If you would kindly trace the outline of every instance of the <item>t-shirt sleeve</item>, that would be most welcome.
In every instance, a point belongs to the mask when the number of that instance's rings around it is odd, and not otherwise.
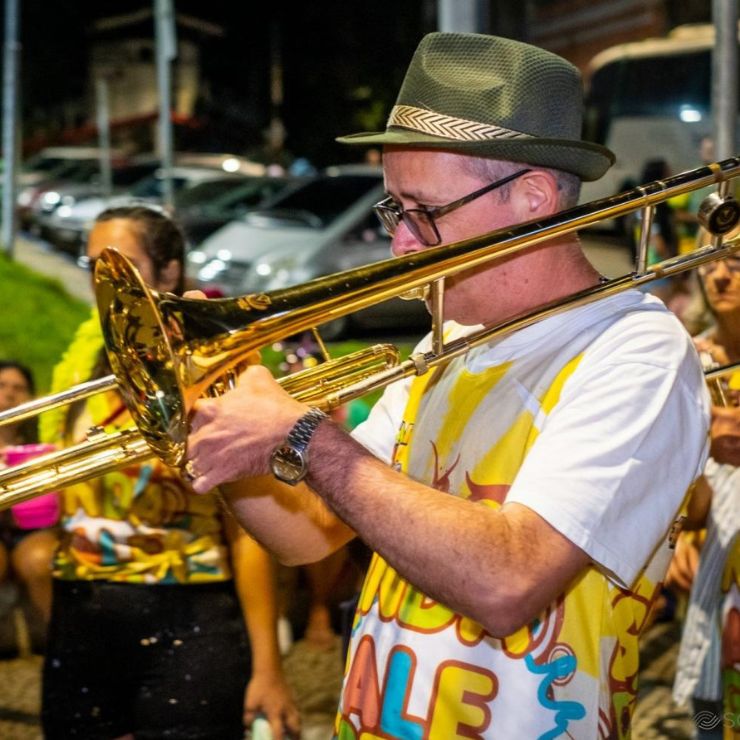
[[[358,425],[351,433],[354,438],[374,455],[386,463],[390,463],[396,438],[408,398],[409,386],[411,381],[407,379],[389,385],[370,411],[367,419]]]
[[[506,499],[528,506],[584,551],[622,586],[630,586],[668,531],[691,483],[698,477],[706,460],[709,416],[707,392],[698,361],[688,338],[649,320],[647,326],[630,326],[629,320],[616,330],[610,330],[586,351],[577,369],[564,385],[560,400],[542,423],[540,431]]]
[[[409,397],[409,391],[413,378],[410,377],[396,382],[386,387],[381,397],[372,408],[367,418],[354,429],[351,434],[356,440],[377,457],[390,465],[396,438],[398,434]],[[425,353],[431,348],[431,335],[427,334],[414,348],[413,353]]]

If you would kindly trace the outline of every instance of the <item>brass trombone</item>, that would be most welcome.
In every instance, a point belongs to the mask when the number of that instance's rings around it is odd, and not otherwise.
[[[398,295],[428,298],[432,315],[432,349],[399,363],[394,347],[380,347],[328,362],[283,380],[286,389],[300,399],[329,410],[402,378],[421,374],[466,352],[471,348],[566,310],[726,257],[740,249],[740,236],[724,239],[740,220],[740,207],[730,194],[730,182],[740,175],[740,158],[731,158],[555,214],[544,220],[495,231],[483,236],[354,269],[277,291],[218,300],[186,299],[150,290],[130,262],[113,249],[105,250],[95,266],[96,296],[104,339],[113,375],[0,414],[0,424],[15,422],[34,414],[117,386],[137,426],[110,436],[92,429],[87,442],[0,472],[0,509],[53,489],[58,489],[155,455],[171,466],[181,466],[185,460],[189,414],[197,397],[227,388],[234,380],[237,369],[259,348]],[[606,219],[619,217],[640,210],[641,236],[635,271],[451,342],[442,340],[442,316],[445,278]],[[710,185],[719,186],[701,205],[699,219],[712,236],[711,245],[647,266],[647,248],[655,205],[663,200]]]

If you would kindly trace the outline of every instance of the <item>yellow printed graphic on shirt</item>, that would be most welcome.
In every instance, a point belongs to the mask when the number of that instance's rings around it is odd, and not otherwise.
[[[337,738],[414,738],[423,739],[541,737],[626,738],[637,690],[638,636],[646,624],[660,584],[649,567],[629,591],[618,587],[595,567],[588,568],[535,622],[502,639],[492,637],[481,625],[426,596],[400,576],[384,559],[375,553],[366,576],[353,623],[353,637],[335,729]],[[493,508],[500,508],[547,415],[557,404],[564,384],[581,361],[580,356],[564,358],[528,388],[509,376],[511,364],[505,363],[475,374],[466,370],[462,361],[454,361],[448,373],[429,374],[414,381],[394,453],[394,464],[413,478],[444,492]]]

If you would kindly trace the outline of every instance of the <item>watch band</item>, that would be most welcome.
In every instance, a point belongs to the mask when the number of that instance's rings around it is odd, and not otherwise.
[[[293,485],[304,479],[308,471],[308,447],[314,432],[320,423],[329,417],[318,408],[312,407],[308,412],[298,419],[283,443],[274,450],[270,459],[270,466],[274,476],[280,481]]]
[[[327,414],[317,407],[311,407],[295,424],[287,436],[286,443],[300,453],[304,453],[307,448],[316,429],[323,420],[329,418]]]

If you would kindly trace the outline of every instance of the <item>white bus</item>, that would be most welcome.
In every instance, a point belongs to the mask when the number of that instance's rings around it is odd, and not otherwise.
[[[584,124],[584,138],[608,146],[616,155],[616,163],[602,179],[593,183],[584,183],[581,201],[585,202],[614,194],[640,183],[642,170],[648,160],[665,159],[671,175],[703,165],[700,149],[702,139],[712,134],[711,91],[712,47],[714,43],[714,26],[701,24],[676,27],[666,38],[654,38],[618,45],[602,51],[593,58],[586,72],[586,104]]]

